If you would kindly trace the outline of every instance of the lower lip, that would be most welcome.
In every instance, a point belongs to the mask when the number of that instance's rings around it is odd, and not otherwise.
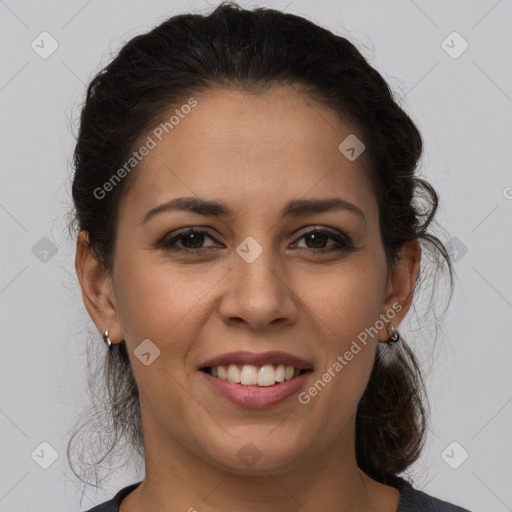
[[[312,371],[307,371],[292,379],[268,387],[262,386],[247,386],[218,378],[204,371],[200,371],[204,376],[208,383],[212,385],[215,390],[237,405],[245,407],[259,408],[278,404],[284,401],[299,391],[303,384]]]

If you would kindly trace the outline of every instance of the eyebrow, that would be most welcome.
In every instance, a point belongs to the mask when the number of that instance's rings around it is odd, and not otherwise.
[[[149,210],[143,218],[142,223],[145,223],[155,216],[164,212],[173,211],[190,211],[201,215],[213,217],[228,217],[233,214],[232,210],[225,205],[216,201],[202,199],[195,197],[183,197],[170,200]],[[286,203],[281,213],[281,218],[288,216],[298,216],[306,214],[330,212],[329,211],[343,210],[351,212],[357,215],[366,223],[366,219],[361,209],[351,203],[339,198],[328,198],[324,199],[295,199]]]

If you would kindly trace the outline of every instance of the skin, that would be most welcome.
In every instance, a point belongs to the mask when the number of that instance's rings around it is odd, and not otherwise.
[[[399,490],[372,480],[357,467],[354,444],[356,407],[366,387],[378,344],[390,336],[385,327],[305,406],[295,397],[264,409],[251,409],[234,405],[211,389],[198,368],[203,361],[232,350],[254,351],[281,350],[300,356],[315,367],[306,388],[312,385],[349,348],[359,333],[371,326],[397,302],[403,307],[392,320],[397,327],[409,309],[421,254],[418,241],[407,243],[393,269],[387,266],[380,235],[377,202],[367,177],[365,153],[351,162],[337,149],[341,141],[357,130],[339,119],[337,115],[286,85],[258,95],[236,90],[212,89],[195,97],[199,104],[141,161],[133,186],[121,201],[113,274],[109,275],[91,254],[84,231],[77,240],[76,266],[85,305],[100,334],[108,327],[112,343],[126,342],[139,391],[145,442],[146,479],[121,503],[121,512],[196,510],[262,512],[307,510],[396,512],[399,501]],[[233,217],[216,218],[183,211],[165,212],[142,224],[145,212],[171,198],[191,196],[222,201],[234,211]],[[281,207],[290,199],[340,197],[362,209],[366,222],[350,211],[341,210],[280,219]],[[185,240],[177,241],[180,248],[199,247],[205,254],[186,254],[157,247],[159,240],[189,225],[204,228],[210,233],[187,246]],[[313,229],[331,228],[348,236],[356,249],[317,253],[322,248],[337,247],[336,240],[297,236],[307,226]],[[150,366],[144,366],[132,353],[144,339],[150,339],[162,352]],[[250,235],[263,249],[261,256],[248,264],[235,250]],[[261,458],[250,468],[238,457],[238,451],[251,441],[257,448]]]

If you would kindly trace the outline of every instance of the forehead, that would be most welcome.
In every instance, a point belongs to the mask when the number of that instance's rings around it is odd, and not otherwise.
[[[366,169],[367,161],[365,153],[352,162],[339,150],[339,145],[349,136],[363,137],[355,127],[342,121],[334,111],[318,104],[290,87],[277,87],[264,93],[251,93],[237,90],[213,89],[193,96],[197,103],[192,109],[184,109],[178,119],[176,115],[171,129],[148,132],[155,144],[134,171],[134,183],[123,201],[134,220],[139,219],[150,208],[173,197],[196,195],[203,198],[223,198],[235,210],[253,206],[261,211],[271,204],[274,211],[291,198],[340,196],[371,209],[372,193]],[[179,109],[179,105],[172,107],[164,117],[164,123]],[[160,133],[160,140],[154,133]]]

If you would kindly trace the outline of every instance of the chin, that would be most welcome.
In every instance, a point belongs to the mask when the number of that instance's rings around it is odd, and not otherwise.
[[[265,475],[269,473],[279,473],[284,472],[297,466],[297,459],[303,454],[303,445],[299,446],[290,444],[284,445],[281,438],[279,443],[275,438],[272,442],[268,436],[268,429],[260,436],[242,436],[238,439],[234,436],[224,450],[219,449],[214,453],[210,453],[210,458],[218,467],[236,474],[244,475]]]

